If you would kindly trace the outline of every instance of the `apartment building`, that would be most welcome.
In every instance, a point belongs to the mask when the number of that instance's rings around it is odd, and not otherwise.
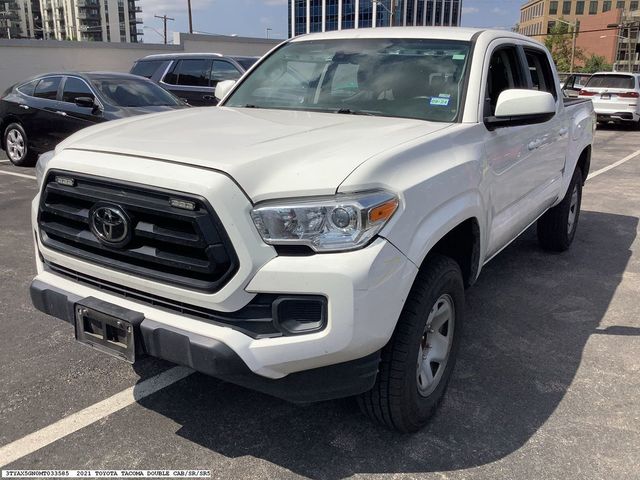
[[[288,7],[289,23],[289,37],[312,32],[320,32],[356,28],[399,26],[460,26],[462,7],[462,0],[289,0]]]
[[[4,32],[0,31],[0,38],[27,38],[88,41],[123,42],[141,42],[142,31],[139,27],[143,21],[137,14],[141,12],[141,8],[135,4],[137,0],[0,0],[0,27],[5,26],[1,22],[7,18],[10,23],[9,28],[4,28]]]

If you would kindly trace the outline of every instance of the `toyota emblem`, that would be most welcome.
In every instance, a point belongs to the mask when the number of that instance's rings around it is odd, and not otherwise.
[[[129,219],[122,209],[116,206],[104,205],[97,205],[90,213],[90,223],[91,229],[94,234],[103,244],[113,247],[122,247],[129,241],[131,231]]]

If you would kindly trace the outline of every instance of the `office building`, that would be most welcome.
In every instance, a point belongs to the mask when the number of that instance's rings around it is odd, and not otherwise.
[[[0,0],[0,38],[26,38],[89,41],[122,42],[139,42],[143,31],[137,27],[143,22],[137,14],[141,12],[141,8],[135,5],[135,0]]]
[[[399,26],[459,26],[461,18],[461,6],[462,0],[289,0],[289,37],[314,32],[320,32],[356,28]]]
[[[640,67],[638,57],[637,46],[640,40],[638,36],[638,24],[633,28],[608,29],[608,24],[633,25],[633,19],[640,20],[640,0],[529,0],[521,6],[520,13],[519,32],[543,42],[552,28],[559,22],[571,24],[567,29],[572,30],[574,24],[578,26],[576,45],[586,56],[595,55],[603,56],[609,64],[614,64],[617,68],[627,70],[631,59],[631,69],[638,72]]]

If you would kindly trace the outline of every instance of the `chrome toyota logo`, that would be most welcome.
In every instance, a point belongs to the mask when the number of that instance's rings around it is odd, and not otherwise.
[[[130,233],[130,222],[123,210],[116,206],[98,205],[91,210],[90,215],[90,221],[91,229],[95,236],[105,245],[115,247],[123,246],[129,241]]]

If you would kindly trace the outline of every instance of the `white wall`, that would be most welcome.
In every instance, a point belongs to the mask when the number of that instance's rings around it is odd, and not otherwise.
[[[109,71],[128,72],[135,60],[147,55],[157,53],[180,53],[215,52],[231,55],[262,55],[281,41],[243,37],[228,37],[205,35],[180,34],[178,38],[180,45],[170,45],[125,43],[85,42],[29,40],[0,40],[0,94],[12,85],[34,75],[50,72],[73,71]]]

